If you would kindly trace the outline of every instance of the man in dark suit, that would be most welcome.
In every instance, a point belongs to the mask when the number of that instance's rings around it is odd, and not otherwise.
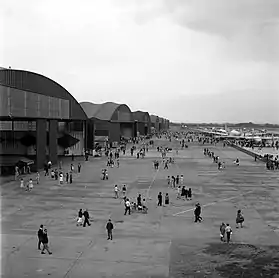
[[[86,223],[88,226],[92,226],[91,225],[89,222],[89,217],[90,219],[89,214],[87,209],[86,209],[83,214],[84,216],[84,220],[83,227],[86,227]]]
[[[112,219],[109,219],[106,226],[107,231],[108,235],[108,240],[112,240],[112,232],[113,228],[114,228],[112,223],[111,220]]]
[[[37,233],[38,237],[38,250],[42,250],[40,248],[42,242],[43,234],[43,225],[40,225],[40,227]]]

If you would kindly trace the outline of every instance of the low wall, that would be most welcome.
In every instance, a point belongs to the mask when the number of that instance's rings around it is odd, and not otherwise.
[[[246,153],[246,154],[251,156],[255,158],[256,155],[257,159],[258,160],[259,160],[263,162],[267,162],[267,159],[261,156],[256,153],[249,150],[243,148],[239,146],[229,142],[228,144],[234,148],[242,152]]]

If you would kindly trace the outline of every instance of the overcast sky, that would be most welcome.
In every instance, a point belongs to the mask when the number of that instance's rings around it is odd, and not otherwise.
[[[0,66],[32,71],[45,75],[64,86],[78,101],[91,101],[95,103],[110,101],[127,104],[132,110],[141,110],[167,118],[172,121],[195,122],[229,122],[246,121],[279,123],[279,0],[78,0],[0,0]]]

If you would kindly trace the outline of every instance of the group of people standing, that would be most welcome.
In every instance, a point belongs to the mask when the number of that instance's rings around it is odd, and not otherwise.
[[[168,186],[172,188],[177,188],[175,187],[180,185],[182,186],[184,182],[184,177],[181,173],[181,175],[177,175],[176,178],[173,174],[170,178],[170,176],[167,177],[167,182]]]

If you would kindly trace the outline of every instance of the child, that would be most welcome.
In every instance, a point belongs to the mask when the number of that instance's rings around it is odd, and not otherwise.
[[[177,199],[181,199],[181,187],[180,184],[177,188]]]
[[[51,171],[51,178],[55,179],[53,178],[55,178],[55,173],[53,169]]]
[[[63,183],[63,177],[64,179],[62,171],[59,175],[59,184],[62,185]]]
[[[20,183],[20,188],[24,188],[24,182],[23,178],[21,178]]]
[[[27,189],[29,190],[27,191],[31,191],[33,188],[33,183],[32,178],[30,178]]]
[[[38,171],[37,173],[36,180],[37,184],[41,183],[40,182],[40,175]]]

